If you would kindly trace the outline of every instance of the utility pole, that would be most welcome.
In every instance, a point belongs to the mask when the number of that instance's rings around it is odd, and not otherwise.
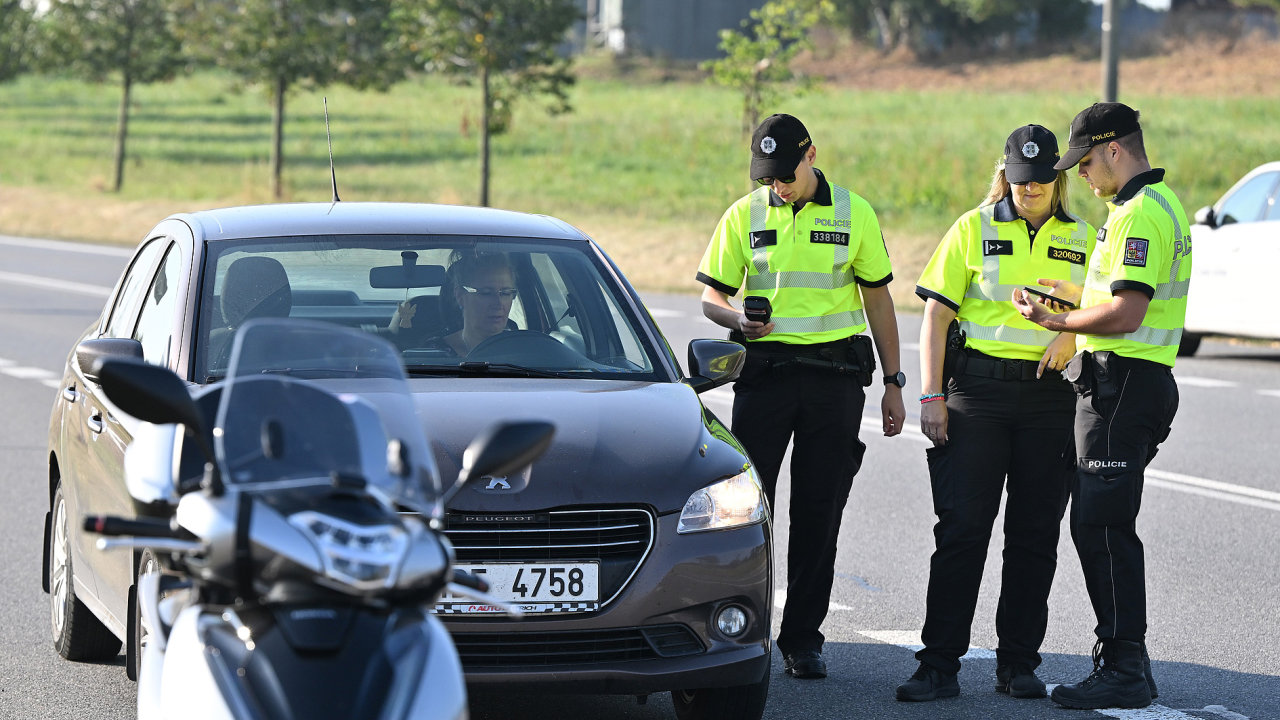
[[[1116,40],[1118,33],[1119,15],[1116,10],[1117,0],[1104,0],[1102,12],[1101,29],[1101,54],[1103,78],[1103,87],[1102,98],[1103,102],[1117,102],[1118,53],[1116,47]]]

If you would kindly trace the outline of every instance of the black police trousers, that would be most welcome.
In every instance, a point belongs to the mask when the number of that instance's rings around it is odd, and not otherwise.
[[[1041,379],[1034,379],[1034,361],[1014,361],[1009,365],[1029,372],[1006,379],[962,373],[948,383],[948,443],[927,450],[936,522],[934,529],[936,549],[931,558],[925,622],[921,635],[924,648],[915,654],[918,660],[943,672],[958,673],[961,657],[968,651],[974,615],[992,530],[1006,486],[1002,582],[996,615],[998,663],[1037,667],[1041,660],[1038,651],[1047,630],[1047,601],[1056,569],[1056,552],[1072,469],[1071,438],[1075,394],[1058,372],[1046,371]]]
[[[779,356],[768,356],[749,347],[745,366],[736,383],[731,429],[750,457],[765,488],[772,512],[779,473],[788,445],[792,444],[787,579],[787,593],[777,645],[784,655],[811,650],[822,651],[824,637],[819,629],[827,613],[834,574],[839,528],[853,478],[860,467],[866,446],[857,438],[866,396],[860,375],[787,362]]]
[[[1109,353],[1082,356],[1081,378],[1076,381],[1077,393],[1075,427],[1077,467],[1071,493],[1070,529],[1082,566],[1086,587],[1097,619],[1096,634],[1100,638],[1142,642],[1146,636],[1146,607],[1144,549],[1136,530],[1136,518],[1140,508],[1145,468],[1157,452],[1158,444],[1167,438],[1179,401],[1178,390],[1169,366]]]

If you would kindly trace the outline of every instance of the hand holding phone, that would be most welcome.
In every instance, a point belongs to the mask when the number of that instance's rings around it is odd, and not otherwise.
[[[1077,308],[1076,304],[1066,300],[1029,286],[1024,286],[1023,289],[1027,292],[1035,295],[1045,300],[1073,309]]]
[[[767,297],[759,296],[745,296],[743,305],[745,317],[749,320],[767,324],[771,317],[771,303]]]

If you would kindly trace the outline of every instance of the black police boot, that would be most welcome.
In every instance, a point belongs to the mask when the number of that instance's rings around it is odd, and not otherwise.
[[[1030,667],[1021,663],[1009,664],[997,664],[997,681],[995,687],[996,691],[1006,693],[1015,698],[1043,698],[1047,695],[1045,683],[1038,678]]]
[[[919,702],[958,696],[960,692],[956,674],[942,672],[922,662],[910,679],[896,688],[896,698],[901,701]]]
[[[821,652],[810,650],[784,655],[784,672],[796,678],[803,679],[821,679],[827,677],[827,668]]]
[[[1054,689],[1051,695],[1052,700],[1065,707],[1079,709],[1124,708],[1142,708],[1151,705],[1151,696],[1143,668],[1142,644],[1138,642],[1109,639],[1097,641],[1094,650],[1094,670],[1081,682],[1068,685],[1060,685]]]
[[[1142,654],[1145,679],[1148,685],[1152,701],[1158,697],[1157,687],[1151,669],[1151,663],[1145,642],[1142,645]]]

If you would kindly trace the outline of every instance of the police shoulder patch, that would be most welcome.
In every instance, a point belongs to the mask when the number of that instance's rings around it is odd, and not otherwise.
[[[1123,264],[1127,266],[1146,267],[1148,250],[1149,245],[1148,240],[1139,238],[1128,238],[1126,242]]]

